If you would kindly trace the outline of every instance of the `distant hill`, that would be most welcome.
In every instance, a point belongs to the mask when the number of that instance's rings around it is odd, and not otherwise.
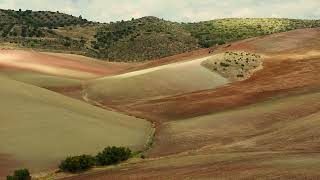
[[[234,19],[222,19],[193,23],[178,23],[168,21],[154,17],[145,17],[128,21],[121,21],[105,24],[88,21],[81,17],[77,17],[58,12],[38,11],[25,10],[27,11],[0,10],[0,47],[5,48],[31,48],[42,51],[48,51],[72,53],[113,61],[142,61],[156,59],[189,51],[223,44],[242,39],[303,28],[313,28],[320,27],[320,20],[278,19],[273,18],[267,19],[256,18]]]
[[[115,60],[120,59],[128,61],[154,59],[190,51],[199,48],[198,40],[191,35],[181,24],[164,20],[154,17],[144,17],[139,19],[133,19],[130,21],[124,21],[108,24],[99,29],[96,36],[97,40],[94,44],[99,51],[99,55],[104,58]]]

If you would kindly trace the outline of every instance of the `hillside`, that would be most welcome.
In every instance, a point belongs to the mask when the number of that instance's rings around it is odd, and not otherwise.
[[[136,102],[142,99],[169,96],[189,92],[220,87],[230,82],[227,79],[214,72],[212,72],[201,65],[201,63],[208,58],[206,57],[183,62],[174,63],[132,72],[119,75],[106,77],[93,80],[87,82],[85,88],[86,93],[88,93],[88,98],[92,99],[98,102],[107,103],[112,103],[124,101],[129,101]]]
[[[77,100],[37,87],[16,81],[0,75],[2,87],[0,90],[0,96],[2,100],[0,104],[1,109],[0,118],[1,125],[0,130],[0,158],[2,162],[0,164],[0,177],[3,177],[13,170],[23,166],[27,167],[31,170],[37,172],[50,169],[55,169],[58,163],[67,156],[85,153],[93,154],[107,146],[113,145],[120,146],[127,146],[138,151],[144,149],[149,137],[152,133],[151,124],[144,120],[101,109]]]
[[[170,177],[174,179],[209,179],[213,177],[220,179],[316,179],[320,176],[319,171],[319,132],[316,128],[319,126],[320,90],[319,72],[320,68],[320,32],[318,28],[313,29],[303,29],[269,35],[236,42],[227,47],[218,49],[203,59],[208,59],[211,70],[231,79],[237,74],[229,73],[223,74],[219,63],[230,63],[228,67],[236,69],[242,68],[235,63],[245,63],[244,72],[249,71],[257,65],[262,65],[262,67],[246,77],[248,79],[236,79],[228,84],[210,89],[196,91],[167,96],[166,92],[170,92],[170,87],[165,91],[159,90],[159,94],[149,93],[148,83],[139,89],[139,95],[146,93],[146,97],[138,96],[132,102],[125,100],[114,103],[107,98],[118,98],[135,95],[130,89],[131,86],[120,86],[110,83],[107,77],[97,80],[100,92],[106,93],[106,101],[101,101],[103,107],[110,107],[134,116],[146,118],[155,124],[157,129],[153,146],[146,154],[149,158],[136,162],[129,163],[103,170],[82,175],[78,175],[65,179],[156,179]],[[190,58],[189,61],[182,61],[176,64],[180,72],[188,68],[187,64],[195,59]],[[157,71],[149,72],[147,68],[144,75],[151,76]],[[189,84],[201,84],[201,80],[192,80]],[[121,77],[136,80],[133,76],[126,74]],[[201,74],[201,68],[193,65],[195,71]],[[162,77],[158,77],[146,82],[150,83]],[[115,91],[119,94],[112,92],[112,88],[123,89]],[[137,71],[129,74],[136,75],[143,72]],[[214,60],[213,55],[223,55]],[[170,78],[165,78],[164,82],[170,82]],[[188,79],[186,75],[182,75],[182,79]],[[95,91],[86,91],[94,95]],[[214,66],[216,61],[219,68]],[[194,76],[195,72],[189,74]],[[109,93],[113,95],[108,97]]]
[[[84,46],[85,42],[86,33],[82,32],[80,33],[85,37],[81,37],[66,35],[60,33],[54,32],[60,28],[68,27],[68,29],[79,29],[80,32],[83,28],[88,29],[89,27],[91,31],[98,23],[94,23],[86,20],[81,17],[74,17],[74,16],[58,12],[41,11],[21,10],[17,11],[11,10],[0,10],[0,41],[2,45],[2,48],[31,48],[43,50],[67,52],[74,51],[78,51],[79,54],[81,50],[86,50]]]
[[[167,21],[156,17],[145,17],[128,21],[121,21],[102,24],[88,21],[81,17],[76,17],[58,12],[38,11],[25,10],[27,11],[0,10],[0,44],[3,49],[34,49],[41,51],[63,52],[68,53],[78,54],[110,61],[132,62],[139,61],[153,60],[203,48],[213,47],[238,40],[292,30],[296,29],[320,27],[320,20],[279,19],[220,19],[208,21],[192,23],[179,23]]]
[[[130,21],[114,23],[106,25],[97,32],[97,37],[96,48],[99,49],[99,56],[112,60],[117,60],[134,61],[154,59],[190,51],[198,48],[198,44],[196,39],[190,36],[190,33],[187,31],[178,23],[171,22],[153,17],[146,17],[138,19],[133,19]]]
[[[308,28],[313,28],[320,27],[320,20],[312,20],[290,19],[264,18],[244,18],[240,19],[234,18],[229,19],[220,19],[214,20],[195,23],[190,23],[185,25],[185,28],[191,33],[193,37],[197,38],[201,47],[210,47],[217,44],[223,44],[234,41],[239,40],[276,33],[290,31],[290,30]]]

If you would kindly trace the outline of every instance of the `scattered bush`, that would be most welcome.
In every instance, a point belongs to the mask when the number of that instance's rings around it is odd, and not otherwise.
[[[30,173],[28,169],[19,169],[21,170],[17,170],[15,171],[13,176],[7,176],[7,180],[31,180],[31,178]]]
[[[89,155],[82,155],[80,156],[69,157],[67,158],[63,161],[62,161],[59,167],[61,170],[74,173],[77,172],[79,172],[87,170],[91,168],[95,165],[95,158]]]

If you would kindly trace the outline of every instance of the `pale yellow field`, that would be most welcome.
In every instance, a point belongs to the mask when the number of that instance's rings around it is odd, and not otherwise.
[[[143,70],[128,73],[94,80],[89,82],[87,86],[87,92],[89,97],[96,100],[102,100],[106,101],[111,100],[131,100],[151,97],[153,98],[200,90],[215,88],[227,84],[229,81],[218,74],[207,69],[201,66],[201,62],[209,58],[207,57],[190,61],[171,64]]]
[[[1,125],[0,130],[0,154],[6,154],[13,158],[17,161],[16,168],[25,167],[34,170],[45,170],[49,168],[56,168],[59,162],[67,156],[72,155],[78,155],[83,153],[94,154],[101,150],[105,147],[111,145],[122,146],[126,146],[136,150],[142,150],[152,132],[151,124],[144,120],[101,109],[77,100],[72,99],[50,91],[26,84],[0,76],[1,85],[0,92],[0,96],[1,100],[0,105],[0,121]]]

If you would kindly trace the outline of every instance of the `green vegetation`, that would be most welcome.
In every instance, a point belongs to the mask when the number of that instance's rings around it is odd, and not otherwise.
[[[122,161],[128,160],[131,155],[131,150],[127,148],[122,147],[118,147],[112,146],[114,147],[108,147],[106,148],[96,156],[96,160],[98,165],[102,165],[103,166],[107,165],[116,164]]]
[[[234,41],[248,38],[253,37],[265,35],[297,29],[306,28],[313,28],[320,27],[320,20],[310,20],[288,19],[266,18],[233,18],[229,19],[220,19],[195,23],[190,23],[185,25],[186,29],[191,32],[192,36],[198,39],[201,47],[208,47],[213,46],[218,44],[219,45]]]
[[[30,173],[28,169],[22,169],[14,171],[14,174],[11,176],[7,176],[7,180],[31,180],[31,178]]]
[[[320,27],[320,20],[278,19],[272,18],[268,19],[259,18],[255,19],[242,18],[244,19],[222,19],[193,23],[178,23],[168,21],[154,17],[145,17],[128,21],[121,21],[104,24],[91,22],[81,17],[76,17],[58,12],[38,11],[25,10],[27,11],[0,10],[0,43],[6,43],[8,47],[31,48],[48,51],[73,53],[113,61],[125,61],[130,62],[156,59],[194,50],[223,44],[242,39],[303,28],[313,28]]]
[[[82,155],[80,156],[69,157],[67,158],[63,161],[62,161],[59,167],[61,170],[71,172],[73,173],[78,172],[85,171],[91,168],[95,165],[95,158],[89,155]]]
[[[198,48],[198,43],[196,39],[192,37],[190,33],[186,30],[185,30],[181,24],[163,20],[155,17],[145,17],[143,18],[108,24],[99,29],[96,35],[97,41],[93,43],[93,48],[97,49],[99,53],[99,57],[115,61],[137,61],[160,58],[193,50]]]
[[[81,17],[76,17],[62,13],[58,12],[41,11],[21,10],[17,11],[11,10],[0,10],[0,42],[5,42],[10,43],[11,46],[23,48],[34,48],[47,50],[74,51],[84,50],[84,44],[83,39],[79,38],[75,38],[61,34],[57,33],[58,29],[64,27],[89,27],[96,24],[86,20]]]
[[[62,161],[59,167],[62,171],[70,172],[73,173],[78,172],[85,171],[91,168],[95,165],[103,166],[115,164],[119,163],[126,160],[130,158],[132,154],[130,149],[129,148],[119,147],[111,146],[113,147],[108,147],[103,150],[103,151],[98,153],[95,157],[88,155],[83,155],[79,156],[69,157]]]

